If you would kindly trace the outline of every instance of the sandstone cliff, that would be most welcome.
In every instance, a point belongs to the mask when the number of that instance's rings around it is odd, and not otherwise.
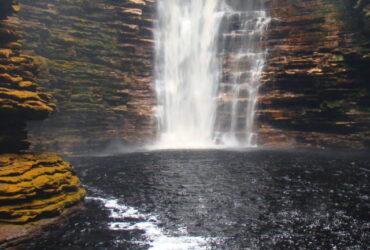
[[[35,81],[39,69],[31,58],[21,53],[21,45],[18,41],[18,33],[15,29],[20,25],[15,18],[4,20],[12,13],[19,10],[19,6],[16,1],[8,0],[1,0],[0,5],[0,52],[0,248],[4,247],[8,248],[17,245],[22,241],[38,235],[52,225],[61,221],[63,217],[72,213],[82,208],[81,203],[86,191],[80,187],[79,181],[70,165],[55,154],[25,154],[20,152],[27,150],[29,145],[27,138],[26,121],[45,119],[56,108],[51,102],[51,95],[42,91]]]
[[[269,51],[268,65],[266,70],[259,114],[260,136],[260,143],[266,145],[296,145],[322,147],[341,147],[364,148],[369,147],[370,139],[369,126],[370,122],[369,81],[370,54],[369,31],[369,1],[355,1],[337,0],[333,1],[319,0],[301,1],[281,0],[265,1],[273,20],[269,29],[266,46]]]
[[[51,98],[49,94],[41,92],[35,81],[35,75],[38,70],[32,59],[20,52],[21,44],[17,43],[18,35],[14,26],[10,24],[5,20],[0,20],[0,152],[10,152],[27,148],[29,144],[26,140],[26,133],[25,129],[27,121],[32,120],[45,119],[54,109],[54,105],[49,102]],[[0,7],[1,17],[4,18],[11,13],[19,9],[19,5],[14,1],[1,1]]]
[[[131,143],[141,143],[155,135],[153,65],[153,28],[155,13],[155,0],[131,0],[117,1],[99,0],[87,1],[25,0],[20,14],[25,32],[23,38],[29,54],[35,57],[38,63],[43,65],[43,71],[38,80],[55,95],[60,110],[45,123],[34,125],[31,134],[37,148],[72,152],[88,149],[99,149],[111,140],[118,139]],[[269,52],[263,80],[257,118],[259,145],[368,148],[370,143],[369,124],[370,115],[369,104],[369,42],[370,26],[369,1],[330,0],[310,0],[304,1],[282,0],[265,0],[265,6],[273,20],[267,32],[264,46]],[[236,5],[242,0],[229,0]]]
[[[154,9],[153,1],[133,0],[117,1],[95,0],[89,1],[51,0],[43,0],[37,1],[23,0],[19,14],[23,25],[23,36],[25,47],[28,51],[42,67],[42,71],[39,75],[39,80],[45,87],[53,92],[58,108],[57,112],[49,119],[42,123],[36,123],[31,129],[32,140],[38,149],[57,150],[67,152],[82,151],[88,149],[99,149],[114,139],[121,139],[128,142],[135,142],[139,143],[152,136],[154,124],[154,119],[152,109],[154,99],[153,80],[153,32],[152,32]]]

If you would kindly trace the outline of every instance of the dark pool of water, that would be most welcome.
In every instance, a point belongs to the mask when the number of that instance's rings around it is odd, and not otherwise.
[[[370,235],[370,189],[369,185],[370,165],[370,157],[366,154],[346,154],[342,152],[317,152],[277,150],[240,151],[213,151],[171,151],[136,153],[107,157],[80,157],[71,159],[88,191],[87,209],[70,220],[67,225],[51,231],[42,238],[29,243],[29,249],[149,249],[233,249],[369,249]]]

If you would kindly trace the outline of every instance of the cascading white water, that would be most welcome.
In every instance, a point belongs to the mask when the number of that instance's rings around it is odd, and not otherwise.
[[[156,148],[206,148],[220,146],[253,146],[253,124],[259,84],[264,63],[265,53],[257,44],[261,39],[269,19],[263,10],[255,9],[253,5],[248,5],[245,11],[235,10],[223,0],[158,0],[158,22],[155,33],[156,45],[156,88],[158,100],[158,140],[156,144]],[[227,82],[223,81],[225,74],[229,74]],[[224,113],[228,113],[228,117],[221,117]]]
[[[215,0],[158,0],[159,23],[156,32],[156,53],[157,57],[156,64],[156,83],[159,105],[158,109],[159,139],[158,145],[169,148],[188,147],[208,147],[215,144],[213,134],[217,108],[217,94],[219,78],[219,66],[217,58],[217,43],[219,26],[223,16],[220,11],[219,1]]]
[[[262,71],[265,63],[266,51],[261,48],[261,41],[268,25],[270,20],[265,11],[260,9],[251,1],[249,1],[244,11],[229,11],[225,13],[225,26],[223,30],[223,44],[224,72],[227,76],[227,80],[222,83],[219,92],[224,105],[219,108],[220,112],[230,114],[227,118],[220,119],[220,129],[219,133],[221,144],[229,146],[255,146],[256,133],[254,131],[254,121]]]

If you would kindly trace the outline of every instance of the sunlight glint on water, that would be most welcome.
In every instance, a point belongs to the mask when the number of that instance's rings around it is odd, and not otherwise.
[[[264,64],[265,53],[256,45],[262,38],[269,20],[265,12],[251,5],[244,11],[236,11],[223,0],[158,0],[158,23],[156,29],[156,88],[158,99],[158,140],[154,148],[203,148],[226,147],[245,147],[254,145],[254,120],[258,89]],[[226,68],[230,71],[229,82],[224,82]],[[230,115],[226,118],[219,115],[225,112]],[[232,85],[231,89],[226,87],[227,84]]]

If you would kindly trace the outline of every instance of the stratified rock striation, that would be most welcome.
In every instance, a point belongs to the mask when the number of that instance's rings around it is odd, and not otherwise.
[[[100,149],[114,139],[121,139],[127,142],[143,143],[146,139],[153,136],[154,128],[153,105],[155,101],[153,79],[153,15],[155,14],[153,0],[133,0],[117,1],[95,0],[88,1],[54,0],[23,0],[19,14],[22,22],[24,44],[29,53],[42,68],[38,79],[44,87],[53,92],[58,108],[57,112],[48,120],[31,126],[31,138],[36,149],[45,150],[72,152],[90,149]]]
[[[42,154],[4,154],[0,155],[0,246],[11,245],[14,241],[18,242],[35,234],[34,230],[42,232],[44,226],[52,224],[58,216],[65,215],[77,209],[86,193],[80,186],[79,180],[69,163],[65,162],[56,154]]]
[[[44,119],[54,110],[54,106],[51,102],[51,95],[41,92],[35,81],[35,76],[38,70],[32,59],[20,52],[21,44],[17,43],[18,35],[13,25],[10,25],[8,21],[0,20],[0,152],[11,152],[28,148],[29,144],[26,140],[27,134],[25,130],[26,122],[30,120],[35,120]],[[15,1],[0,1],[0,18],[3,18],[20,8]]]
[[[43,124],[34,124],[31,135],[37,149],[60,150],[68,152],[90,149],[98,149],[115,139],[122,139],[129,143],[145,143],[145,139],[154,138],[156,129],[155,120],[155,98],[153,70],[153,56],[154,52],[153,29],[155,22],[155,0],[124,0],[120,1],[104,0],[79,1],[65,0],[24,0],[20,13],[23,29],[23,37],[28,54],[33,56],[42,67],[43,71],[37,80],[54,94],[60,111]],[[370,136],[368,129],[370,121],[369,98],[370,28],[370,8],[368,0],[307,0],[303,1],[283,0],[264,0],[266,8],[272,19],[264,45],[269,52],[263,79],[257,121],[259,145],[290,146],[369,148]],[[245,3],[241,0],[230,0],[230,4]]]
[[[19,152],[28,149],[26,126],[26,121],[45,119],[56,108],[51,102],[51,95],[41,91],[35,81],[38,68],[31,58],[21,53],[21,45],[18,41],[18,35],[14,27],[18,26],[17,19],[10,20],[0,20],[0,249],[16,246],[20,250],[18,244],[40,234],[49,227],[62,221],[64,217],[82,208],[81,203],[86,192],[80,186],[79,181],[70,165],[55,154],[22,154]],[[0,18],[3,19],[8,15],[20,9],[16,1],[8,0],[1,0],[0,5]]]
[[[259,135],[260,144],[267,145],[294,145],[321,147],[342,147],[365,148],[370,146],[370,134],[369,130],[370,118],[370,97],[369,72],[370,64],[369,1],[315,0],[299,1],[285,0],[267,0],[266,4],[273,19],[266,42],[266,46],[269,51],[268,65],[265,70],[264,79],[265,83],[261,91],[259,118]]]

